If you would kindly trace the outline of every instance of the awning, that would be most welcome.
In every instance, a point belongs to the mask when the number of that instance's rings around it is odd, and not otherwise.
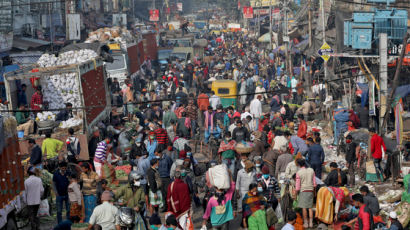
[[[47,41],[31,38],[21,37],[14,37],[13,40],[13,48],[15,48],[23,50],[27,50],[31,48],[35,48],[47,45],[51,44],[49,43],[51,42]]]

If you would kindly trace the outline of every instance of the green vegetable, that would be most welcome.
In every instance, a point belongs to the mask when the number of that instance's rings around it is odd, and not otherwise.
[[[116,178],[118,178],[127,177],[128,175],[122,170],[116,170]]]
[[[87,223],[76,223],[71,226],[74,228],[81,228],[88,227],[89,224]]]

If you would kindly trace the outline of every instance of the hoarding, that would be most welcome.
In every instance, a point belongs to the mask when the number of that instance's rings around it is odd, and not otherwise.
[[[149,18],[150,21],[159,21],[159,10],[157,9],[151,9],[153,10],[149,10],[150,17]]]
[[[253,18],[253,8],[251,7],[243,7],[243,17],[249,19]]]
[[[270,5],[274,6],[280,3],[279,2],[278,0],[251,0],[250,3],[251,7],[263,7],[272,6]]]

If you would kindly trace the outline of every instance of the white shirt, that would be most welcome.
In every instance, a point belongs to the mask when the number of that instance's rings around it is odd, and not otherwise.
[[[295,79],[297,78],[292,78],[291,81],[292,92],[297,92],[296,85],[297,87],[298,81]]]
[[[245,112],[241,114],[241,120],[247,119],[246,118],[247,116],[251,116],[253,119],[253,115],[252,114],[248,112]]]
[[[117,214],[118,210],[118,208],[108,202],[104,202],[100,205],[96,206],[90,218],[89,223],[92,225],[97,224],[101,226],[103,230],[115,230],[115,218]]]
[[[214,110],[216,110],[217,105],[221,104],[221,101],[219,96],[215,95],[214,95],[209,98],[209,102],[213,109]]]
[[[294,230],[295,229],[294,226],[288,223],[287,224],[283,226],[281,230]]]
[[[262,114],[262,106],[261,102],[257,99],[253,99],[250,104],[250,112],[253,116],[255,118],[260,118],[260,117]]]
[[[274,139],[274,145],[273,149],[275,150],[279,150],[284,149],[286,148],[288,144],[288,139],[283,136],[276,136]]]
[[[43,194],[44,190],[44,189],[41,178],[37,177],[38,176],[31,175],[30,177],[26,179],[24,183],[26,195],[26,201],[27,205],[39,205],[41,201],[41,195]]]

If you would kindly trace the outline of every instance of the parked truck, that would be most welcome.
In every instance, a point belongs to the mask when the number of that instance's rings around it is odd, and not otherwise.
[[[88,151],[88,139],[92,133],[92,127],[99,122],[108,118],[111,112],[110,96],[107,83],[105,71],[105,66],[101,58],[97,58],[78,64],[69,65],[44,68],[39,68],[36,66],[29,67],[12,72],[5,75],[5,83],[7,91],[7,97],[9,102],[9,109],[13,110],[17,109],[17,90],[16,85],[19,83],[25,83],[28,87],[32,87],[33,79],[40,80],[56,75],[75,74],[75,79],[78,83],[78,88],[69,89],[79,93],[80,103],[77,107],[82,108],[77,110],[77,114],[81,114],[82,124],[77,136],[80,140],[81,148],[80,159],[88,160],[89,156]],[[57,138],[65,142],[67,135],[67,131],[55,128],[54,133]],[[20,139],[20,147],[24,153],[28,153],[27,142]],[[37,143],[41,143],[42,137],[37,136]],[[64,92],[54,92],[61,95]],[[31,98],[31,95],[27,95],[28,99]],[[60,95],[56,95],[58,98]]]
[[[1,190],[0,199],[0,229],[11,230],[17,230],[16,216],[19,215],[25,206],[24,177],[23,167],[21,166],[22,157],[16,133],[16,121],[14,117],[3,114],[0,117],[0,192]]]
[[[107,62],[105,63],[108,77],[113,78],[117,78],[120,83],[123,83],[127,76],[131,75],[139,70],[140,65],[142,64],[138,57],[138,50],[137,43],[134,42],[126,44],[126,47],[122,47],[120,43],[112,42],[107,44],[110,49],[111,53],[114,60],[112,63]]]

